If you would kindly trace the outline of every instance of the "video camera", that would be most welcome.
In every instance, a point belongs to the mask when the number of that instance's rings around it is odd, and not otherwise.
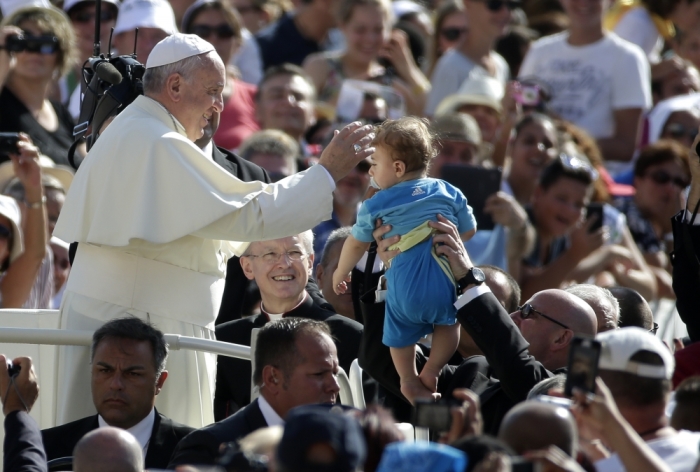
[[[81,104],[81,110],[78,122],[73,131],[74,142],[69,151],[68,159],[72,166],[77,169],[79,165],[74,160],[75,148],[85,138],[88,151],[93,146],[100,134],[101,130],[107,119],[118,114],[138,96],[143,94],[143,86],[142,79],[145,72],[145,66],[137,61],[136,54],[136,42],[138,38],[138,28],[136,32],[136,36],[133,53],[129,55],[113,56],[110,51],[106,56],[100,53],[100,21],[95,21],[95,40],[93,54],[83,65],[82,71],[84,86],[84,94]],[[100,18],[101,6],[101,0],[97,0],[96,5],[96,18]],[[111,50],[111,34],[108,50]]]

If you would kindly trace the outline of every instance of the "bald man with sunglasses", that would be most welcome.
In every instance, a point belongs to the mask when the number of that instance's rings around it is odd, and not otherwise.
[[[559,289],[539,291],[515,311],[509,315],[484,282],[484,273],[474,267],[460,239],[455,226],[439,216],[439,221],[430,225],[439,232],[433,239],[435,243],[441,243],[435,250],[447,257],[459,286],[460,297],[455,304],[458,320],[484,354],[466,359],[457,367],[448,365],[441,373],[438,383],[438,394],[447,399],[451,398],[454,388],[468,388],[480,395],[484,425],[484,432],[495,435],[504,416],[515,404],[526,399],[530,389],[540,381],[566,370],[569,347],[575,335],[594,337],[597,329],[596,317],[591,307],[578,297]],[[400,395],[399,377],[391,361],[388,348],[381,343],[383,316],[375,316],[366,318],[359,360],[362,367],[381,384],[396,394]],[[398,241],[397,236],[379,241],[378,253],[384,262],[396,255],[387,249]],[[375,236],[378,240],[389,230],[387,225],[375,230]],[[425,364],[426,358],[418,351],[417,364],[419,372]]]

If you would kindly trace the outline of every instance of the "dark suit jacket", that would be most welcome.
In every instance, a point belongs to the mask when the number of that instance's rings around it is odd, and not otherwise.
[[[46,457],[39,428],[34,420],[27,412],[16,411],[6,415],[4,423],[5,433],[3,455],[3,470],[9,472],[43,472],[48,470]]]
[[[673,267],[673,288],[677,298],[677,309],[681,318],[686,325],[690,339],[694,342],[700,340],[700,298],[697,291],[700,287],[700,263],[698,259],[700,252],[700,226],[694,226],[683,222],[684,211],[682,211],[672,218],[672,223],[674,242],[674,250],[671,256],[671,260]],[[699,214],[696,218],[700,218]]]
[[[213,465],[219,456],[219,446],[223,443],[235,441],[258,429],[268,426],[256,400],[224,420],[194,431],[181,440],[173,454],[168,468],[173,470],[176,466],[185,464],[204,465]]]
[[[215,419],[219,421],[234,413],[250,402],[251,374],[251,362],[231,357],[218,356],[216,390],[214,404]],[[337,347],[340,366],[348,373],[352,362],[358,355],[362,332],[362,325],[353,320],[320,307],[308,296],[301,305],[283,316],[287,317],[296,316],[315,320],[324,321],[329,325]],[[266,314],[261,314],[229,322],[216,327],[216,334],[217,340],[241,345],[250,346],[252,329],[263,327],[269,320]]]
[[[228,262],[224,292],[221,305],[216,322],[218,324],[241,318],[246,290],[250,283],[243,273],[238,257],[232,257]],[[213,160],[232,175],[245,182],[260,181],[268,183],[271,181],[266,171],[262,168],[226,150],[215,146],[213,150]]]
[[[155,419],[145,461],[146,469],[155,468],[165,469],[176,446],[181,439],[194,430],[194,428],[179,424],[164,416],[156,411]],[[98,428],[98,416],[94,415],[70,423],[41,431],[48,460],[72,456],[75,445],[85,434]]]
[[[468,358],[459,367],[448,365],[444,367],[438,380],[438,390],[444,399],[451,399],[454,388],[469,388],[480,396],[485,433],[496,435],[501,421],[508,410],[518,402],[525,400],[530,389],[538,382],[553,375],[528,353],[528,344],[502,306],[490,292],[477,297],[458,311],[457,318],[485,355]],[[383,316],[366,317],[359,360],[361,366],[383,386],[396,395],[401,396],[399,376],[394,367],[389,350],[381,341],[383,332]],[[420,372],[427,359],[418,349],[417,365]],[[370,292],[367,296],[371,299],[374,294]]]

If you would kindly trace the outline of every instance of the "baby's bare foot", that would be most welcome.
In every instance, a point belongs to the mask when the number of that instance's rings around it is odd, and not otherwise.
[[[435,393],[426,388],[420,380],[418,379],[412,381],[402,382],[400,388],[402,393],[411,404],[415,404],[415,400],[419,398],[427,399],[435,401],[439,400],[441,396],[439,393]]]
[[[426,388],[432,392],[436,392],[437,390],[438,376],[439,372],[433,371],[425,366],[419,375],[419,379]]]

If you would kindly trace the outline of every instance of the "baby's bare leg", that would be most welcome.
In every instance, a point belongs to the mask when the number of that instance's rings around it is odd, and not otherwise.
[[[400,388],[402,393],[410,403],[414,404],[416,398],[423,398],[435,400],[439,399],[440,395],[432,392],[425,387],[419,378],[416,367],[415,360],[415,345],[411,345],[406,347],[398,348],[391,347],[390,350],[393,361],[400,378]]]
[[[430,356],[426,364],[420,374],[419,378],[423,385],[432,392],[436,392],[437,388],[438,376],[441,370],[447,363],[454,354],[458,346],[460,337],[459,330],[460,326],[458,322],[453,325],[436,325],[432,338],[432,342]]]

